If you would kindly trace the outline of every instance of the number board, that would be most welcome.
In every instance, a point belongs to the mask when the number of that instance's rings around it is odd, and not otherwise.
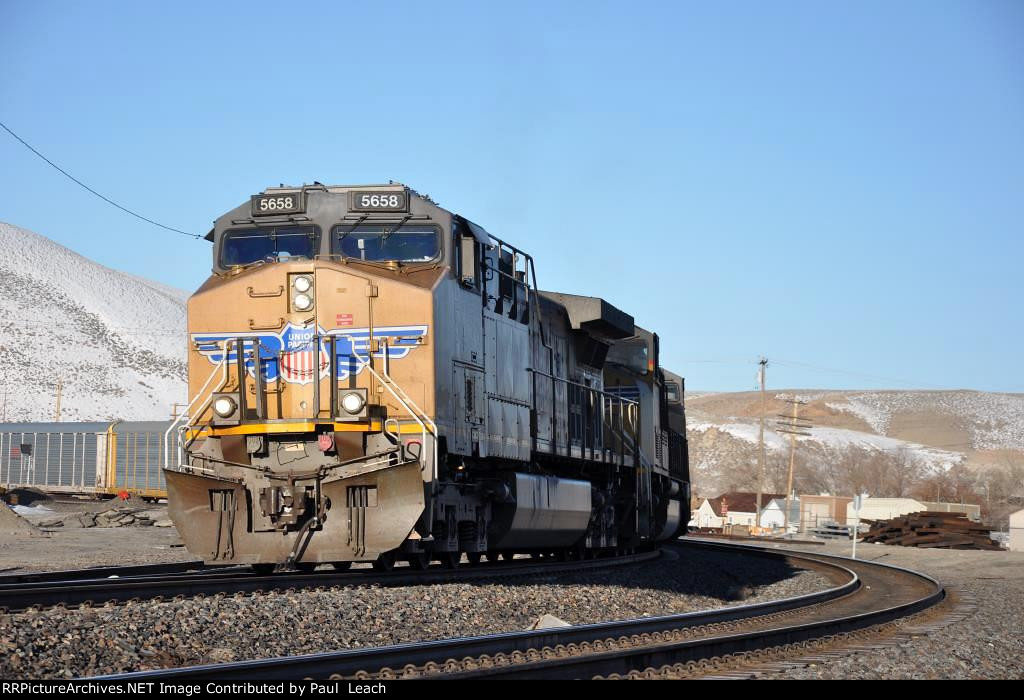
[[[388,212],[400,212],[408,210],[408,197],[405,191],[397,192],[393,191],[388,192],[351,191],[350,196],[350,211],[365,212],[383,211]]]
[[[252,215],[256,216],[300,213],[305,211],[305,202],[302,192],[283,194],[253,195],[251,199]]]

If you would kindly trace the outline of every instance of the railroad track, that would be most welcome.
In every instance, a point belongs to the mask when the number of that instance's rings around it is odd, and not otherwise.
[[[100,605],[108,603],[192,596],[294,590],[343,585],[407,586],[596,569],[633,564],[657,558],[661,553],[654,551],[622,556],[570,562],[520,559],[447,569],[435,565],[423,572],[401,567],[387,573],[366,569],[343,572],[326,570],[309,573],[292,572],[263,575],[254,572],[248,566],[204,566],[199,562],[91,569],[0,577],[0,611],[11,612],[59,606]]]
[[[443,640],[355,650],[123,674],[115,678],[134,681],[269,680],[312,678],[372,680],[406,678],[503,678],[686,677],[734,674],[745,667],[777,663],[782,656],[806,656],[819,646],[853,634],[850,644],[864,644],[856,635],[877,634],[882,627],[923,612],[942,602],[946,594],[940,583],[926,575],[882,564],[820,554],[692,540],[673,543],[671,547],[708,549],[755,557],[784,557],[796,565],[821,571],[836,584],[825,591],[778,601],[652,618]]]

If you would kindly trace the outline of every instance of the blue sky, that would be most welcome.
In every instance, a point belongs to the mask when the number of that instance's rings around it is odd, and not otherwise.
[[[205,233],[215,217],[272,183],[402,181],[535,254],[541,287],[604,297],[662,336],[663,363],[687,376],[691,390],[753,389],[757,355],[769,357],[769,387],[1024,389],[1024,4],[1016,0],[867,2],[465,3],[151,3],[0,0],[0,120],[77,177],[120,203],[171,226]],[[104,264],[188,289],[197,288],[209,271],[208,245],[143,224],[86,193],[0,131],[0,220],[32,229]]]

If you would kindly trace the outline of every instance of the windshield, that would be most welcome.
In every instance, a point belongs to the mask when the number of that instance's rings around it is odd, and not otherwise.
[[[606,361],[615,364],[626,367],[640,374],[645,374],[652,368],[649,364],[649,355],[647,343],[641,338],[631,338],[614,344],[608,352]]]
[[[339,226],[334,228],[332,236],[332,253],[353,259],[368,261],[429,262],[435,259],[439,253],[437,229],[433,226],[415,225],[403,225],[395,231],[397,224],[383,225]]]
[[[245,265],[264,260],[274,261],[286,258],[313,258],[318,252],[319,233],[314,226],[289,226],[268,228],[236,230],[226,232],[222,238],[220,259],[222,267]]]

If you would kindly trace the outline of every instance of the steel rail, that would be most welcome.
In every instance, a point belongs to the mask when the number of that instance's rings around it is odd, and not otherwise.
[[[279,679],[310,678],[586,678],[765,648],[857,630],[918,612],[943,600],[945,592],[936,579],[906,569],[827,555],[762,547],[690,540],[671,545],[760,557],[784,558],[845,577],[845,583],[818,592],[776,601],[699,612],[541,630],[497,634],[296,656],[130,673],[115,677],[127,680]],[[886,589],[879,572],[927,590],[891,604],[896,589]],[[736,626],[758,624],[759,628],[736,632]],[[866,585],[862,576],[870,577],[873,585]],[[838,613],[832,608],[844,606],[848,609]],[[716,631],[707,626],[726,627]]]
[[[70,606],[83,604],[98,605],[106,602],[264,591],[275,591],[345,585],[379,585],[388,587],[456,582],[499,577],[537,575],[629,565],[657,558],[661,553],[654,551],[618,557],[568,562],[524,560],[481,564],[450,569],[434,566],[424,571],[403,568],[387,572],[379,572],[368,569],[344,572],[326,571],[258,575],[246,566],[243,572],[230,567],[207,570],[146,573],[135,576],[56,579],[0,584],[0,610],[11,612],[37,607]]]
[[[103,566],[66,570],[35,572],[26,572],[0,575],[0,586],[15,584],[50,582],[62,582],[91,579],[144,575],[167,574],[230,568],[236,565],[207,565],[198,560],[184,562],[133,565],[123,566]]]

